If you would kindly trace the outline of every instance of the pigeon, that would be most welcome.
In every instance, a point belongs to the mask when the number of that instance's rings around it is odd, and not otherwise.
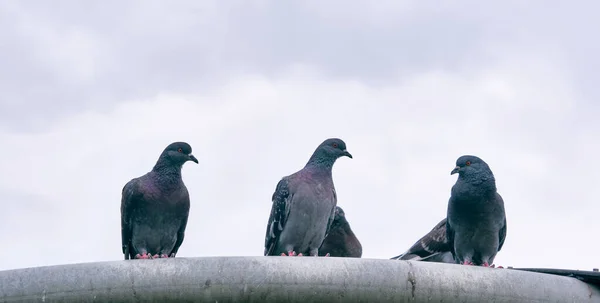
[[[360,258],[362,255],[362,248],[361,244],[353,232],[345,216],[345,213],[341,207],[336,206],[334,219],[329,231],[322,244],[319,250],[319,256],[345,257]]]
[[[336,160],[343,156],[352,158],[351,154],[347,151],[345,142],[337,138],[330,138],[321,143],[316,149],[303,169],[293,174],[282,178],[278,183],[272,197],[272,206],[266,230],[264,256],[280,255],[285,256],[300,256],[304,255],[317,256],[320,247],[333,221],[335,208],[337,204],[337,198],[332,176],[332,168]]]
[[[488,267],[492,264],[496,255],[501,249],[504,243],[507,230],[505,212],[503,199],[497,192],[494,175],[487,164],[480,158],[470,155],[466,155],[458,158],[456,162],[456,167],[451,171],[451,175],[458,173],[458,178],[451,191],[447,212],[446,235],[450,249],[456,263],[468,265],[474,265]]]
[[[444,218],[428,233],[420,239],[404,253],[390,259],[397,260],[409,260],[430,262],[449,263],[455,263],[454,259],[447,241],[446,234],[446,218]]]
[[[198,162],[197,158],[191,154],[192,150],[190,145],[184,142],[175,142],[165,148],[152,170],[143,176],[131,180],[122,188],[121,213],[122,248],[125,260],[134,259],[174,258],[183,241],[189,213],[190,203],[189,193],[182,179],[181,173],[182,165],[188,161]]]

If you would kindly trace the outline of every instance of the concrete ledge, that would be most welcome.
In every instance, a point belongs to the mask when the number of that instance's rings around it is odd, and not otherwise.
[[[600,288],[573,278],[523,271],[422,262],[374,259],[293,257],[203,257],[87,263],[0,271],[0,301],[5,302],[478,302],[600,302]]]

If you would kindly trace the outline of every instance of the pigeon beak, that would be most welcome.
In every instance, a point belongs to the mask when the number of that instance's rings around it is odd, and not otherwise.
[[[459,172],[460,168],[461,167],[457,166],[451,171],[451,175],[455,174]]]
[[[189,156],[189,160],[194,162],[198,164],[199,162],[198,160],[194,155],[190,154]]]
[[[349,158],[353,158],[353,157],[347,150],[343,150],[343,155],[349,157]]]

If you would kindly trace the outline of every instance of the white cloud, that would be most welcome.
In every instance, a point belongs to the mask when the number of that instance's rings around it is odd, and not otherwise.
[[[21,8],[16,3],[5,3],[0,7],[0,11],[10,14],[15,33],[19,38],[34,42],[28,50],[32,52],[38,65],[47,66],[48,70],[53,70],[53,77],[65,77],[71,85],[89,81],[94,77],[97,67],[102,64],[110,49],[101,43],[97,37],[89,30],[80,26],[58,26],[52,27],[48,26],[48,20],[38,14],[33,14]]]
[[[600,227],[590,215],[599,210],[593,195],[587,195],[578,175],[586,175],[586,186],[593,187],[599,166],[593,159],[600,147],[591,141],[595,132],[572,123],[586,108],[573,102],[571,79],[548,58],[524,55],[507,57],[496,65],[461,72],[429,71],[376,88],[356,80],[333,80],[324,76],[317,67],[295,66],[275,77],[244,74],[205,94],[185,95],[167,90],[149,100],[125,100],[108,112],[86,112],[75,115],[39,134],[0,133],[0,141],[11,148],[0,149],[0,165],[3,169],[0,186],[16,193],[35,195],[38,203],[47,204],[42,212],[28,204],[21,205],[19,195],[8,196],[10,205],[1,229],[16,231],[0,233],[0,241],[19,248],[0,252],[0,269],[64,263],[121,259],[119,209],[121,188],[129,179],[147,173],[166,144],[183,139],[191,144],[201,164],[186,164],[183,177],[193,198],[190,219],[180,256],[236,255],[261,255],[272,193],[279,178],[299,170],[317,145],[327,137],[343,137],[355,159],[340,159],[333,170],[339,201],[363,245],[365,258],[389,258],[405,250],[445,215],[448,196],[456,177],[448,175],[458,155],[475,154],[486,160],[494,171],[508,214],[508,238],[496,264],[533,267],[542,266],[589,269],[599,245],[587,239]],[[564,258],[567,247],[573,257]],[[586,247],[577,248],[578,243],[589,243]]]

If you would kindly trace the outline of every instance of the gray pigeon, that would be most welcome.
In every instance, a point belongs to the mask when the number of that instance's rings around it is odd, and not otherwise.
[[[457,159],[456,166],[451,172],[451,174],[459,173],[458,179],[452,189],[448,205],[446,230],[448,242],[456,263],[470,265],[481,265],[487,267],[492,264],[497,253],[502,248],[507,232],[504,204],[503,200],[497,192],[494,175],[487,164],[477,156],[465,155]]]
[[[333,221],[337,199],[332,177],[332,167],[338,158],[344,156],[352,158],[351,154],[347,151],[345,142],[340,139],[334,138],[326,140],[319,145],[303,169],[291,175],[281,178],[272,197],[272,207],[266,230],[264,256],[280,255],[299,256],[303,255],[318,256],[318,251]]]
[[[454,259],[447,241],[446,234],[446,218],[444,218],[428,233],[420,239],[404,253],[390,259],[401,260],[409,260],[430,262],[449,263],[455,263]]]
[[[133,179],[126,184],[122,190],[121,213],[122,248],[125,260],[132,258],[142,259],[175,257],[177,252],[183,241],[189,213],[190,203],[189,193],[182,179],[181,174],[182,165],[188,161],[199,162],[191,153],[192,149],[189,144],[182,142],[175,142],[165,148],[152,170],[143,176]]]
[[[328,233],[319,249],[319,256],[346,257],[360,258],[362,255],[362,246],[350,227],[348,221],[346,220],[345,213],[341,207],[336,206],[334,219]]]

